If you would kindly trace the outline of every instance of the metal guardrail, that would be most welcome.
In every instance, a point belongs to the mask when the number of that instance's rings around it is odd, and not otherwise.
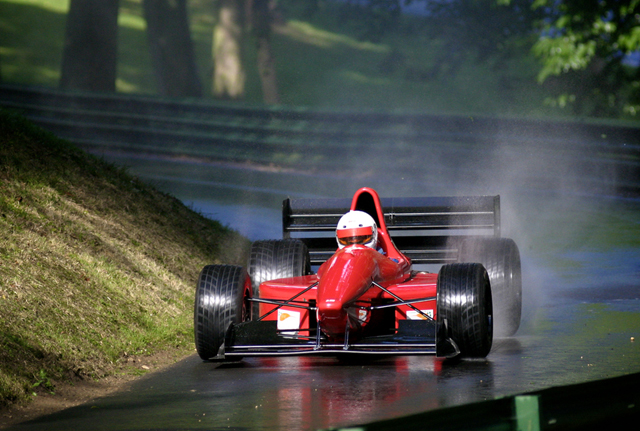
[[[369,112],[341,112],[303,109],[261,108],[199,100],[176,100],[141,96],[67,93],[53,89],[0,85],[0,106],[17,111],[38,125],[93,152],[145,152],[233,161],[248,161],[317,170],[347,169],[355,156],[378,154],[383,164],[387,153],[391,157],[428,158],[436,152],[443,163],[440,169],[455,169],[461,159],[480,159],[498,143],[501,149],[523,155],[536,154],[541,163],[551,166],[558,160],[571,160],[582,182],[594,184],[613,184],[620,193],[638,193],[640,186],[640,127],[561,121],[437,115]],[[555,175],[546,168],[544,175]]]

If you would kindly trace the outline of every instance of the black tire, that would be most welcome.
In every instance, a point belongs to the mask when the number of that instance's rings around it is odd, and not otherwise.
[[[260,294],[259,289],[261,283],[265,281],[277,279],[301,276],[311,274],[310,258],[307,246],[302,241],[294,239],[285,239],[283,240],[262,240],[253,242],[251,247],[248,271],[251,279],[253,296],[257,298]],[[259,303],[253,303],[253,314],[254,318],[259,318]]]
[[[486,269],[489,275],[493,300],[493,308],[495,317],[494,326],[495,335],[502,337],[512,336],[516,333],[520,325],[522,309],[522,280],[520,255],[517,245],[512,239],[504,238],[469,238],[461,244],[459,262],[474,262],[481,263]]]
[[[439,272],[437,282],[437,321],[440,328],[446,322],[447,334],[459,347],[461,357],[480,358],[487,356],[491,348],[493,339],[493,328],[491,288],[487,272],[481,264],[475,263],[458,263],[443,265]]]
[[[247,287],[248,287],[246,270],[240,266],[222,265],[208,265],[203,268],[199,277],[195,298],[194,319],[195,345],[199,356],[204,360],[217,356],[220,348],[224,341],[227,330],[231,324],[249,320],[250,310],[246,300],[248,296]]]

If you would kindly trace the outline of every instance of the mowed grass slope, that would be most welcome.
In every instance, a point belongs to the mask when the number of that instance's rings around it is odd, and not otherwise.
[[[196,277],[203,265],[216,262],[243,263],[248,242],[236,233],[190,210],[177,200],[139,181],[121,169],[100,160],[10,114],[0,112],[0,406],[27,400],[43,390],[53,392],[58,383],[75,379],[97,378],[116,373],[137,372],[127,368],[127,357],[174,349],[178,355],[193,351],[192,311]]]

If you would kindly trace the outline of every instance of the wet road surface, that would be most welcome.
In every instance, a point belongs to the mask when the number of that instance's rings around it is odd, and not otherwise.
[[[393,357],[366,362],[346,362],[331,358],[252,358],[235,365],[220,365],[203,362],[194,355],[164,371],[147,376],[136,383],[129,390],[14,428],[24,430],[57,430],[80,429],[111,430],[156,429],[240,429],[263,430],[286,429],[314,429],[362,423],[555,386],[604,378],[640,371],[640,343],[631,341],[640,326],[640,313],[626,310],[618,304],[582,303],[560,300],[558,305],[547,307],[540,317],[528,322],[517,337],[497,340],[488,359],[448,364],[430,357]],[[628,312],[633,315],[627,323],[622,322]]]
[[[362,423],[551,387],[640,372],[640,251],[636,226],[640,221],[640,203],[634,200],[585,197],[581,191],[558,194],[522,189],[493,191],[502,194],[504,229],[519,244],[523,262],[523,323],[515,338],[497,339],[487,360],[464,361],[453,365],[428,357],[393,357],[367,361],[341,361],[334,358],[252,358],[235,365],[207,364],[194,355],[164,371],[146,376],[126,391],[11,428],[18,430],[234,429],[238,430],[313,429]],[[414,183],[391,182],[372,177],[346,185],[339,178],[310,176],[215,168],[191,164],[181,166],[145,161],[128,161],[134,173],[175,195],[202,212],[226,223],[253,239],[280,237],[280,203],[284,197],[331,197],[349,195],[360,185],[372,185],[383,196],[463,194],[481,193],[490,187],[476,184],[476,188],[437,191],[442,184],[433,181],[418,194]]]

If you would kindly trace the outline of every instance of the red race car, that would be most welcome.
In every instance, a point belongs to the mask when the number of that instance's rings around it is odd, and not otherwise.
[[[431,354],[441,357],[485,357],[491,349],[494,332],[501,336],[512,336],[519,328],[521,313],[521,279],[519,250],[513,240],[500,237],[500,196],[405,198],[380,199],[374,189],[362,188],[350,199],[286,199],[283,204],[283,240],[259,240],[252,244],[248,268],[226,265],[207,265],[201,272],[197,286],[194,314],[195,340],[198,353],[205,360],[232,361],[251,356],[372,354],[415,355]],[[443,264],[437,273],[417,269],[428,264]]]

